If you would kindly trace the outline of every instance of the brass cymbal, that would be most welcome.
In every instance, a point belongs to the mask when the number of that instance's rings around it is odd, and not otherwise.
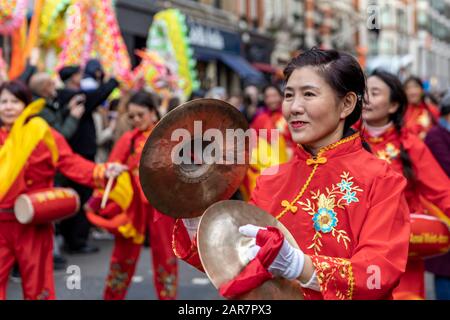
[[[209,207],[205,212],[200,221],[197,235],[199,256],[206,273],[213,284],[217,288],[236,277],[248,263],[245,253],[250,246],[255,242],[251,239],[239,233],[238,228],[243,225],[250,224],[263,227],[272,226],[279,228],[292,246],[298,248],[296,241],[288,230],[277,220],[272,216],[261,209],[242,201],[229,200],[219,202]],[[296,282],[277,277],[265,283],[239,298],[243,300],[269,300],[273,299],[288,300],[303,300],[303,294],[300,285]]]
[[[242,113],[224,101],[213,99],[197,99],[179,106],[162,118],[153,130],[145,144],[140,161],[139,173],[141,186],[146,197],[149,201],[158,211],[175,218],[191,218],[199,216],[213,203],[230,198],[238,188],[245,176],[249,161],[249,139],[228,139],[228,135],[239,129],[244,133],[248,128],[248,123]],[[208,148],[217,150],[214,152],[207,152]],[[204,135],[209,132],[213,138]],[[221,158],[222,162],[216,160]]]

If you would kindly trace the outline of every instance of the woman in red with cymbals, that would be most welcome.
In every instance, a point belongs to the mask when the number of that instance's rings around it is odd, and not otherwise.
[[[357,61],[351,55],[331,50],[311,49],[292,59],[284,71],[286,81],[284,90],[283,113],[294,141],[297,145],[293,159],[288,163],[279,166],[278,174],[260,176],[250,202],[276,217],[293,235],[301,249],[294,249],[286,240],[282,240],[277,229],[248,225],[240,226],[240,232],[251,238],[256,238],[256,244],[247,252],[251,263],[258,260],[266,271],[251,287],[248,282],[238,282],[242,273],[233,281],[221,289],[234,288],[232,296],[228,290],[220,290],[225,297],[233,298],[254,288],[273,275],[300,281],[306,299],[392,299],[392,293],[405,269],[407,258],[410,227],[408,207],[404,195],[406,179],[364,149],[360,135],[351,128],[360,118],[366,91],[366,78]],[[179,256],[195,266],[201,266],[196,248],[195,219],[178,220],[174,232],[174,248]]]
[[[408,182],[405,194],[411,213],[417,213],[424,214],[427,210],[427,202],[434,204],[442,210],[446,216],[450,217],[450,181],[423,141],[403,127],[403,118],[407,105],[406,95],[398,78],[394,75],[381,70],[375,70],[368,79],[368,103],[364,105],[362,114],[363,122],[363,134],[365,139],[369,144],[374,154],[379,158],[386,161],[395,171],[405,176]],[[405,274],[402,278],[399,286],[394,293],[395,298],[425,298],[424,277],[424,263],[422,259],[414,258],[409,259]]]
[[[21,276],[24,299],[55,299],[55,292],[53,274],[53,228],[52,223],[39,224],[20,224],[14,214],[14,204],[19,195],[35,191],[53,187],[55,173],[59,171],[70,179],[90,187],[105,188],[105,178],[116,176],[127,167],[116,164],[96,164],[85,159],[73,152],[63,136],[49,126],[43,119],[35,116],[41,111],[45,104],[42,99],[31,103],[31,93],[27,87],[19,82],[7,82],[0,86],[0,240],[0,300],[6,299],[6,288],[11,268],[17,261]]]

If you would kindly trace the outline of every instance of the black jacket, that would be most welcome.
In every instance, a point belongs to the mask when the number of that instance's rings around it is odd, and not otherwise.
[[[65,89],[61,94],[62,103],[68,99],[70,100],[75,94],[82,93],[86,95],[85,112],[79,122],[78,127],[75,133],[69,141],[69,143],[74,151],[87,158],[93,160],[97,150],[95,125],[92,116],[92,114],[98,106],[104,103],[113,90],[118,86],[118,82],[113,78],[102,84],[95,90],[86,92],[82,91],[77,92],[72,90]]]

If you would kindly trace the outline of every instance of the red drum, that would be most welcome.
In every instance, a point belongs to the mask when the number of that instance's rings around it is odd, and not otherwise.
[[[409,257],[426,258],[444,254],[450,250],[450,234],[448,226],[446,224],[436,217],[422,214],[411,214],[411,230],[409,252]]]
[[[48,188],[20,195],[16,200],[14,208],[16,219],[23,224],[42,224],[49,223],[56,220],[61,220],[69,217],[75,214],[80,209],[80,200],[78,194],[73,189],[67,188]]]

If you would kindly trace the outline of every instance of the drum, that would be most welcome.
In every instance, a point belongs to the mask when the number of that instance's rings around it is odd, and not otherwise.
[[[75,214],[80,209],[80,200],[78,194],[73,189],[67,188],[47,188],[20,195],[16,200],[14,207],[15,216],[18,221],[23,224],[44,224],[67,218]]]
[[[446,224],[436,217],[422,214],[411,214],[411,232],[410,239],[409,256],[413,258],[426,258],[444,254],[450,250],[450,234],[448,226]]]

